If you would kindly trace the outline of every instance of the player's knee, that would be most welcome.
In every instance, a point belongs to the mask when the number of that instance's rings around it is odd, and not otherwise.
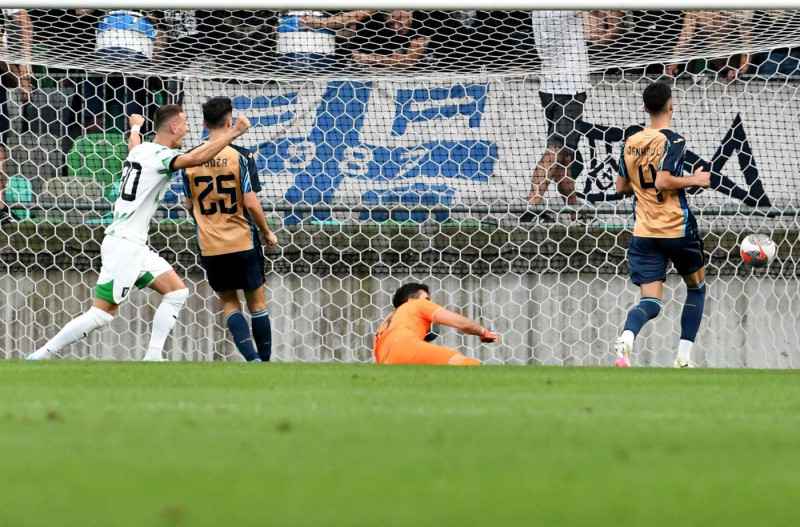
[[[247,299],[247,303],[248,311],[252,314],[261,312],[267,309],[266,301],[262,300],[253,300]]]
[[[267,309],[265,293],[263,286],[251,291],[246,289],[244,292],[245,300],[249,311],[252,313],[263,311]]]
[[[92,330],[101,328],[111,323],[113,319],[113,314],[96,307],[91,307],[87,313],[87,314],[91,319],[94,324]]]
[[[643,311],[647,318],[647,319],[651,319],[655,318],[660,314],[661,310],[661,301],[658,299],[650,297],[643,297],[639,303],[637,308]]]
[[[162,301],[172,304],[178,308],[182,308],[188,298],[189,294],[188,288],[183,288],[164,294]]]
[[[689,293],[705,295],[706,291],[706,287],[705,280],[701,280],[698,284],[687,284],[687,289]]]

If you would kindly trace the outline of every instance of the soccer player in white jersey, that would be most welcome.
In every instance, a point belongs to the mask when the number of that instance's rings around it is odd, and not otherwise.
[[[138,115],[130,116],[131,136],[129,140],[129,154],[124,163],[119,196],[113,206],[113,222],[108,226],[101,248],[102,265],[95,292],[94,302],[88,311],[69,322],[55,337],[29,356],[29,360],[50,359],[65,347],[87,336],[89,332],[109,324],[121,303],[133,288],[149,287],[164,295],[154,317],[152,333],[144,361],[161,361],[165,342],[188,295],[188,290],[170,264],[147,246],[149,224],[161,201],[174,171],[204,164],[216,156],[221,150],[246,131],[251,125],[246,117],[239,116],[234,127],[218,137],[185,154],[178,152],[189,130],[183,110],[178,105],[164,105],[156,111],[154,120],[155,136],[152,142],[142,143],[138,131],[145,119]]]

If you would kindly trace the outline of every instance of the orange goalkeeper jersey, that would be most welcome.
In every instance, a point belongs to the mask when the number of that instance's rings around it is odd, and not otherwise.
[[[427,299],[411,299],[392,312],[383,322],[377,332],[374,341],[374,348],[377,355],[379,349],[383,349],[399,338],[412,336],[423,340],[430,329],[435,313],[443,307]]]

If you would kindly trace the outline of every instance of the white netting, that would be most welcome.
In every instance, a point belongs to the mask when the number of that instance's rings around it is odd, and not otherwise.
[[[611,364],[610,347],[638,293],[627,277],[625,251],[630,237],[631,203],[614,193],[618,146],[624,135],[647,121],[640,102],[642,89],[667,71],[674,75],[675,129],[688,139],[687,170],[701,163],[712,170],[712,188],[690,195],[710,257],[706,313],[695,349],[700,365],[726,367],[800,367],[798,275],[798,114],[798,11],[666,12],[662,11],[522,12],[487,11],[342,13],[243,11],[78,12],[63,10],[6,12],[3,55],[8,64],[31,64],[33,88],[27,96],[27,67],[11,66],[4,80],[6,199],[19,222],[2,224],[0,356],[19,357],[33,350],[89,305],[99,268],[99,247],[125,154],[125,112],[152,113],[159,103],[176,102],[184,106],[192,132],[186,147],[199,143],[203,132],[200,106],[208,97],[226,94],[255,125],[238,143],[255,151],[264,189],[259,196],[282,246],[268,255],[268,297],[276,360],[370,360],[373,335],[397,286],[411,279],[428,283],[435,300],[501,331],[503,342],[491,347],[447,329],[437,341],[494,364]],[[151,244],[172,262],[192,294],[166,349],[173,359],[232,359],[238,356],[224,329],[217,302],[199,267],[193,225],[187,220],[177,179],[153,225]],[[555,182],[539,197],[530,189],[550,136],[541,91],[587,92],[571,169],[577,198],[566,201]],[[113,325],[68,349],[68,357],[141,358],[158,296],[139,292],[123,305]],[[669,365],[674,357],[684,288],[678,276],[669,275],[662,316],[646,327],[637,343],[636,364]],[[779,245],[779,256],[766,270],[747,267],[737,258],[737,242],[748,232],[768,233]],[[544,209],[556,216],[551,224],[537,217]],[[572,221],[578,208],[586,221]]]

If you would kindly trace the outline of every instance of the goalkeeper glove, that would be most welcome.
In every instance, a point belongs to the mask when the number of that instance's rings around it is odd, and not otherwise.
[[[500,337],[499,333],[496,332],[488,328],[484,328],[483,333],[479,337],[482,342],[487,343],[491,343],[499,341]]]

